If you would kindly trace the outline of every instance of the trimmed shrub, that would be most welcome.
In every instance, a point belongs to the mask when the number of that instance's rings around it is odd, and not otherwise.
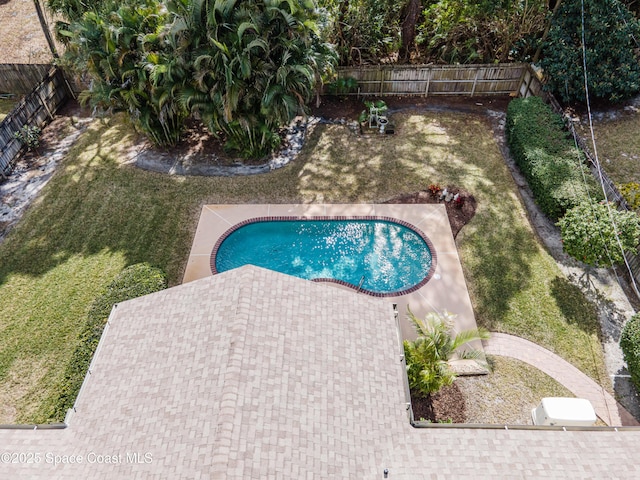
[[[72,407],[78,394],[110,313],[114,304],[162,290],[167,287],[166,276],[162,271],[145,263],[128,266],[118,275],[92,303],[89,310],[85,327],[79,335],[79,342],[67,367],[59,389],[58,399],[55,403],[52,421],[62,421],[68,409]]]
[[[638,390],[640,390],[640,314],[635,314],[624,326],[621,336],[620,345],[623,352],[625,361],[627,365],[632,381]]]
[[[593,204],[589,202],[585,202],[568,210],[566,215],[557,223],[561,230],[562,241],[565,252],[580,261],[593,266],[608,267],[624,262],[624,257],[620,247],[626,252],[635,252],[640,238],[640,227],[638,216],[633,212],[617,210],[614,205],[608,205],[604,203]]]
[[[526,99],[515,99],[510,102],[507,112],[507,125],[506,130],[510,151],[516,163],[528,181],[537,203],[545,214],[554,220],[559,219],[569,209],[589,199],[589,195],[597,200],[601,199],[601,194],[597,188],[595,181],[584,162],[584,155],[575,145],[565,128],[561,117],[555,113],[538,97],[530,97]]]

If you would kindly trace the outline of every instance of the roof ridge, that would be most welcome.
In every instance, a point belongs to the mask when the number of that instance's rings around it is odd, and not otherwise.
[[[240,375],[244,354],[244,345],[250,316],[247,307],[251,300],[251,285],[259,270],[251,265],[238,268],[241,272],[234,292],[233,301],[236,307],[232,318],[228,319],[229,324],[230,340],[228,350],[228,356],[225,368],[224,381],[220,397],[218,421],[215,430],[215,448],[212,460],[212,471],[215,477],[216,473],[224,477],[228,470],[228,461],[230,457],[233,431],[236,425],[236,413],[240,382]]]

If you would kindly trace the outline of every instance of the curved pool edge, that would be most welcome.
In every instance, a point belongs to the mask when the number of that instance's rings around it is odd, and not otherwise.
[[[357,220],[380,221],[395,223],[413,231],[427,244],[431,254],[431,265],[427,274],[420,282],[407,289],[394,292],[376,292],[361,288],[348,282],[341,280],[329,278],[320,278],[309,280],[317,283],[321,282],[332,283],[347,287],[359,293],[363,293],[378,298],[403,296],[414,292],[423,287],[434,276],[437,265],[437,252],[433,244],[429,238],[422,230],[408,222],[396,218],[385,216],[323,216],[270,216],[256,217],[244,220],[232,226],[219,237],[214,245],[210,257],[210,266],[211,272],[214,276],[219,273],[216,267],[216,257],[219,248],[227,237],[240,228],[249,224],[263,222],[286,221],[344,221]]]

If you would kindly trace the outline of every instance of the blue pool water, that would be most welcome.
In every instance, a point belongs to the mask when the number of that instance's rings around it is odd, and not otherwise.
[[[259,221],[243,225],[229,234],[220,245],[214,257],[215,269],[220,272],[250,264],[306,279],[329,279],[341,281],[370,292],[385,294],[405,291],[423,282],[428,275],[432,264],[432,254],[424,238],[412,229],[391,221],[375,220],[303,220]]]

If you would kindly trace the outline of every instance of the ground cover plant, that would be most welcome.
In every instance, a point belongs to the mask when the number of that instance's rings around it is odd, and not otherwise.
[[[604,385],[610,385],[604,369],[596,312],[579,291],[564,278],[552,259],[535,239],[510,174],[505,165],[486,119],[472,114],[415,112],[395,113],[396,135],[358,136],[343,125],[320,125],[310,132],[304,150],[293,164],[266,175],[230,178],[177,177],[141,171],[128,164],[126,150],[136,142],[132,129],[122,116],[95,122],[80,138],[36,202],[0,246],[0,423],[47,421],[61,381],[86,324],[88,310],[95,297],[127,266],[145,261],[166,271],[170,286],[180,283],[202,203],[333,203],[384,202],[401,194],[426,190],[429,184],[456,185],[473,194],[477,202],[477,213],[456,239],[479,326],[523,336],[556,352]]]

